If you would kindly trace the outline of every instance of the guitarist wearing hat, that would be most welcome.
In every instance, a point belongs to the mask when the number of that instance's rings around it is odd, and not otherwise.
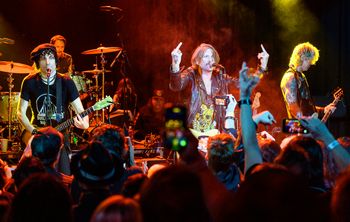
[[[30,57],[32,61],[34,61],[39,72],[26,76],[22,82],[20,98],[18,109],[18,119],[27,131],[34,135],[38,132],[36,127],[52,126],[67,119],[69,114],[68,106],[71,105],[73,109],[77,114],[83,112],[84,110],[79,94],[74,83],[70,77],[56,72],[58,58],[55,46],[51,44],[46,43],[38,46],[31,52]],[[74,126],[81,129],[87,129],[89,126],[89,119],[87,115],[82,119],[78,114],[74,119]],[[32,118],[30,121],[26,114],[26,113],[30,103],[32,111]],[[62,151],[68,153],[70,147],[66,146]],[[66,170],[62,169],[66,174],[70,174],[68,165]],[[66,140],[65,144],[69,144]]]

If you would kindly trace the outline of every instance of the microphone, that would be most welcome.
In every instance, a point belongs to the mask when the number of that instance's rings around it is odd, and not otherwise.
[[[15,44],[15,40],[8,38],[0,38],[0,44]]]
[[[100,11],[107,12],[118,11],[122,11],[124,10],[118,7],[113,6],[109,6],[105,5],[107,6],[101,6],[99,7]]]
[[[225,74],[225,67],[220,64],[213,63],[215,64],[212,65],[213,71],[214,71],[218,72],[221,76],[224,72]]]
[[[46,72],[47,70],[47,78],[49,78],[51,74],[51,69],[49,68],[47,68]]]

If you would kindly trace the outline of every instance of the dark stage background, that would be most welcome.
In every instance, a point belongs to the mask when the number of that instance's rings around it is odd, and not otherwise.
[[[231,75],[237,76],[242,61],[247,61],[250,66],[256,66],[257,62],[256,56],[260,49],[260,43],[263,43],[270,55],[269,72],[257,89],[262,94],[260,111],[268,109],[278,118],[277,127],[286,115],[280,90],[279,83],[283,73],[287,68],[289,57],[295,45],[301,42],[309,41],[320,49],[320,58],[317,64],[306,73],[312,92],[318,104],[326,104],[332,101],[332,90],[337,86],[343,87],[346,95],[344,103],[339,105],[337,113],[330,119],[329,126],[336,136],[349,135],[349,117],[346,106],[349,102],[350,76],[347,69],[350,61],[350,4],[348,0],[326,1],[322,0],[169,0],[40,0],[3,0],[0,5],[0,37],[9,37],[17,42],[13,45],[0,45],[0,50],[3,54],[0,59],[30,64],[29,53],[36,45],[48,41],[54,34],[61,34],[67,38],[66,52],[72,54],[77,72],[92,69],[96,59],[93,55],[81,55],[82,51],[103,46],[121,46],[127,51],[128,63],[127,76],[134,82],[139,96],[139,106],[145,104],[152,93],[152,89],[159,88],[166,90],[168,100],[174,102],[181,100],[182,95],[168,91],[170,52],[181,40],[183,55],[182,64],[188,66],[193,49],[202,42],[213,44],[220,53],[222,63]],[[106,78],[109,84],[105,94],[112,94],[118,81],[122,78],[120,67],[122,61],[118,61]],[[113,12],[103,12],[98,9],[103,5],[117,6],[121,9]],[[8,91],[5,73],[0,73],[0,84],[4,91]],[[15,74],[15,91],[20,91],[20,86],[23,75]],[[108,68],[116,53],[106,54]]]

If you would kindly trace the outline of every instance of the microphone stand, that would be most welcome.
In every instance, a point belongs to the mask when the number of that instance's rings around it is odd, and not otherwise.
[[[123,115],[123,127],[125,127],[126,122],[128,118],[127,117],[129,116],[127,112],[127,102],[126,98],[127,88],[126,78],[127,74],[127,65],[130,69],[130,64],[128,58],[125,48],[123,40],[120,34],[118,32],[117,36],[118,37],[122,47],[121,54],[120,52],[117,56],[118,58],[120,53],[121,57],[121,72],[123,79],[122,99]],[[130,95],[131,96],[132,96],[131,92]],[[129,80],[131,81],[130,78]]]
[[[49,93],[50,93],[49,87],[50,81],[49,83],[50,73],[48,69],[47,72],[47,76],[46,74],[47,79],[47,83],[46,81],[47,87],[47,92],[46,96],[45,109],[46,109],[45,116],[45,121],[47,125],[51,125],[51,121],[49,115],[49,106],[51,102],[50,99]]]

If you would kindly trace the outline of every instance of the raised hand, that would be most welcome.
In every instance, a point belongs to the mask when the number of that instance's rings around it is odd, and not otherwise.
[[[172,71],[174,72],[178,72],[180,69],[180,65],[181,61],[182,53],[180,50],[181,45],[182,47],[182,42],[180,42],[175,49],[171,52],[172,62]]]
[[[240,95],[240,99],[246,99],[250,98],[252,90],[259,82],[260,78],[259,76],[252,74],[248,75],[249,68],[247,66],[245,62],[243,62],[242,65],[242,67],[239,73],[239,81]]]
[[[263,45],[264,44],[259,45],[261,46],[262,52],[258,53],[258,56],[257,56],[260,61],[260,66],[263,70],[267,70],[267,62],[268,64],[269,55]]]
[[[273,125],[271,124],[276,123],[276,121],[273,116],[269,111],[265,111],[261,112],[253,116],[253,119],[256,124],[260,124],[259,123],[266,125]]]

